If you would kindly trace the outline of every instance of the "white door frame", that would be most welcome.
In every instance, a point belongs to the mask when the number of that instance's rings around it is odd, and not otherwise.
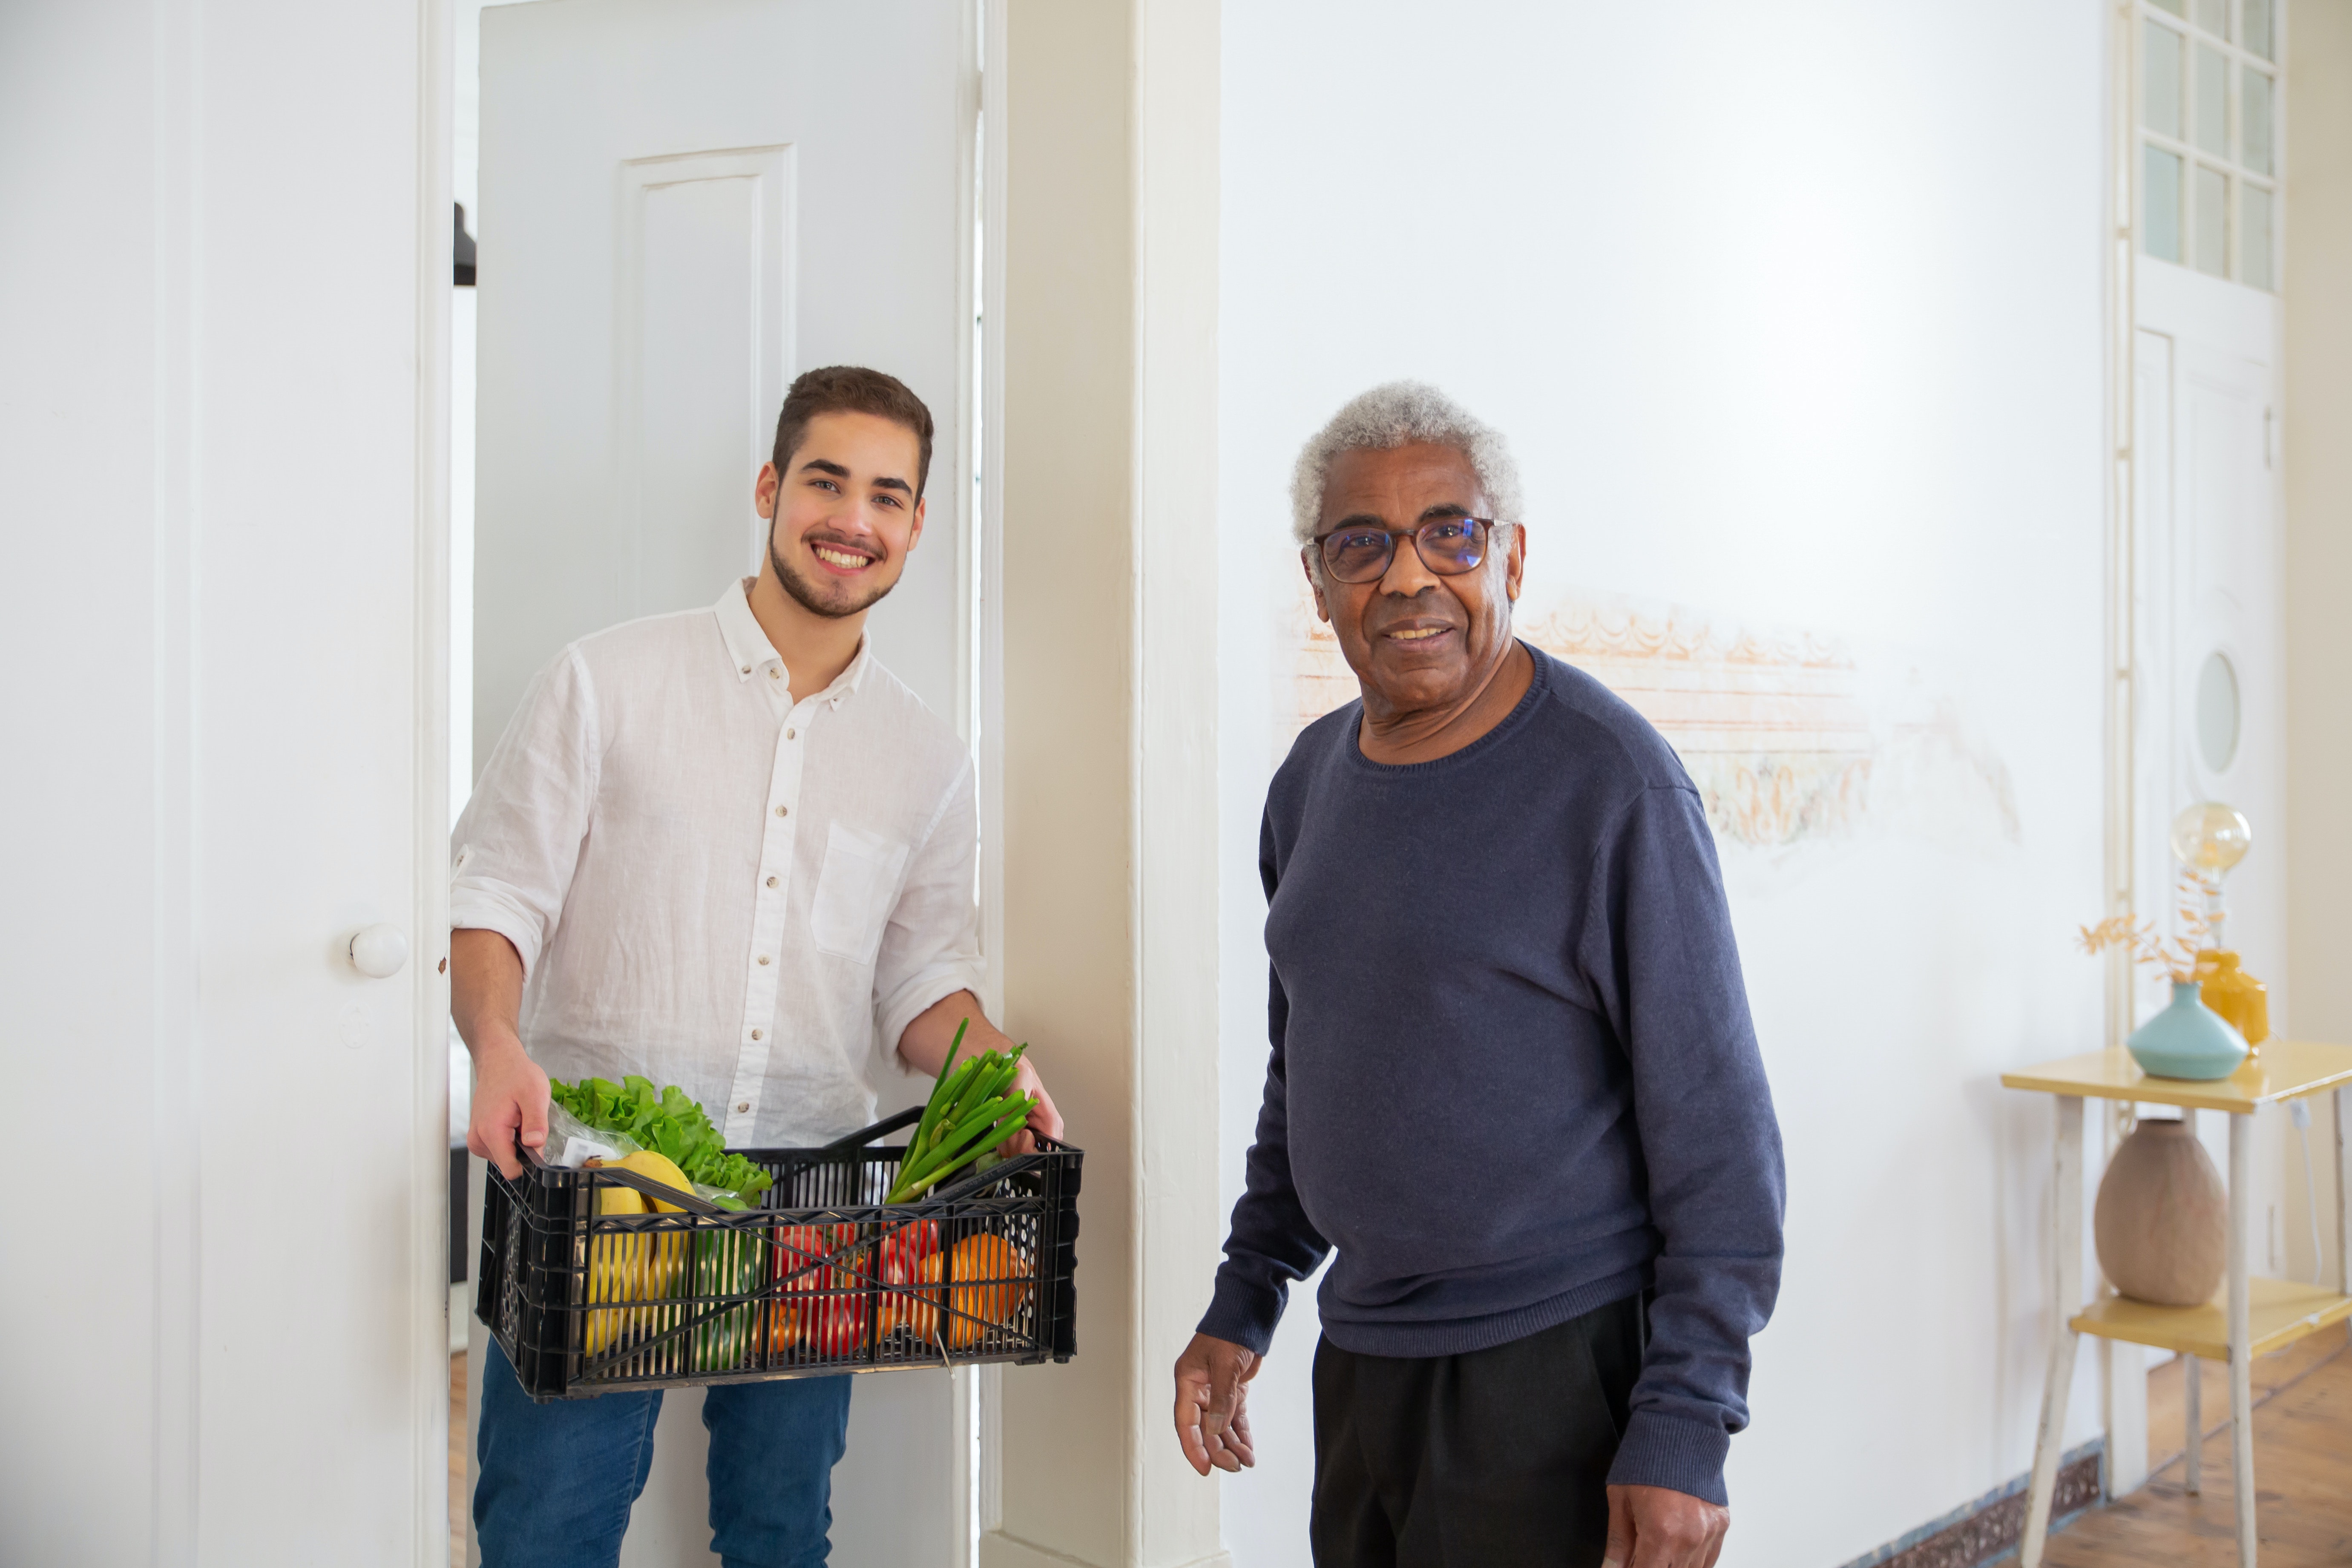
[[[447,842],[449,790],[451,322],[454,255],[454,37],[452,0],[417,0],[420,60],[416,113],[418,367],[414,439],[416,468],[415,653],[415,882],[412,897],[415,1105],[413,1201],[410,1231],[412,1311],[409,1355],[420,1374],[413,1393],[419,1529],[417,1561],[423,1568],[448,1568],[448,883],[446,856],[428,851]]]
[[[974,402],[978,485],[959,544],[971,626],[964,642],[969,661],[964,732],[975,745],[981,849],[979,900],[982,946],[986,966],[982,1003],[990,1017],[1005,1020],[1003,949],[1005,929],[1004,827],[1003,469],[1005,411],[1004,316],[1006,302],[1008,0],[972,0],[970,15],[981,63],[979,104],[967,121],[977,138],[975,205],[961,230],[980,232],[964,292],[980,310],[975,362],[968,364],[964,384]],[[971,1458],[959,1470],[955,1488],[957,1510],[966,1522],[958,1568],[977,1568],[981,1535],[1002,1528],[1002,1367],[992,1366],[956,1373],[954,1415]]]
[[[2136,715],[2147,700],[2134,601],[2144,576],[2136,541],[2142,489],[2155,479],[2146,465],[2173,460],[2170,445],[2154,455],[2141,450],[2137,390],[2141,299],[2138,85],[2142,33],[2138,0],[2114,0],[2110,7],[2107,253],[2107,433],[2110,461],[2106,605],[2107,695],[2105,864],[2107,916],[2161,915],[2169,887],[2139,887],[2139,841],[2151,826],[2137,821],[2138,757]],[[2107,1447],[2106,1482],[2110,1499],[2134,1490],[2147,1479],[2147,1352],[2121,1341],[2102,1341],[2103,1420]],[[2121,1047],[2136,1025],[2136,975],[2128,954],[2110,949],[2105,969],[2105,1045]],[[2110,1156],[2131,1125],[2135,1106],[2109,1101],[2104,1120],[2105,1153]],[[2273,55],[2284,65],[2290,23],[2288,0],[2279,0],[2273,15]],[[2268,356],[2274,407],[2282,397],[2281,356],[2275,341]],[[2273,129],[2274,167],[2284,170],[2286,151],[2284,112]],[[2283,256],[2286,218],[2283,202],[2274,214],[2273,256]],[[2158,695],[2172,698],[2172,671],[2157,680]],[[2161,480],[2170,500],[2174,479],[2168,469]],[[2168,409],[2178,418],[2178,396],[2168,394]]]

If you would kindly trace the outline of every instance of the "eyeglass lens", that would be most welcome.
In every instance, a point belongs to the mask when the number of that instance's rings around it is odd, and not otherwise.
[[[1484,519],[1440,518],[1424,524],[1410,535],[1426,569],[1438,575],[1455,575],[1471,572],[1482,563],[1488,527]],[[1363,527],[1340,530],[1324,538],[1321,555],[1330,575],[1338,582],[1354,584],[1377,580],[1388,571],[1399,536],[1379,528]]]

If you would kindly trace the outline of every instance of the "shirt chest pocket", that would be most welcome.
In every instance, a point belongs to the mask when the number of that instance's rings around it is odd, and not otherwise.
[[[908,853],[907,846],[835,823],[831,825],[811,912],[812,935],[818,952],[869,967],[875,961],[882,934]]]

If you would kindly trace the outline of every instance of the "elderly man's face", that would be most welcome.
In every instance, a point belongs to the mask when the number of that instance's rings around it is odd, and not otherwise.
[[[1442,576],[1429,572],[1409,537],[1398,538],[1386,575],[1372,583],[1334,583],[1310,545],[1306,563],[1319,612],[1332,626],[1371,711],[1409,712],[1447,709],[1464,701],[1486,680],[1511,646],[1510,605],[1518,593],[1524,559],[1523,531],[1515,527],[1495,531],[1485,563],[1465,574]],[[1416,444],[1381,450],[1352,450],[1339,455],[1328,470],[1318,534],[1345,526],[1374,525],[1402,537],[1436,518],[1486,516],[1489,508],[1466,454],[1451,447]]]

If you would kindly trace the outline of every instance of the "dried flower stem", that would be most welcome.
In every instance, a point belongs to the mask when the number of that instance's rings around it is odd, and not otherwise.
[[[2122,949],[2137,963],[2162,969],[2174,984],[2187,984],[2194,980],[2198,952],[2208,944],[2215,924],[2210,910],[2220,896],[2220,879],[2185,868],[2179,872],[2178,912],[2181,934],[2168,940],[2160,936],[2152,922],[2141,922],[2121,914],[2079,929],[2078,943],[2084,952],[2094,954],[2112,949]]]

